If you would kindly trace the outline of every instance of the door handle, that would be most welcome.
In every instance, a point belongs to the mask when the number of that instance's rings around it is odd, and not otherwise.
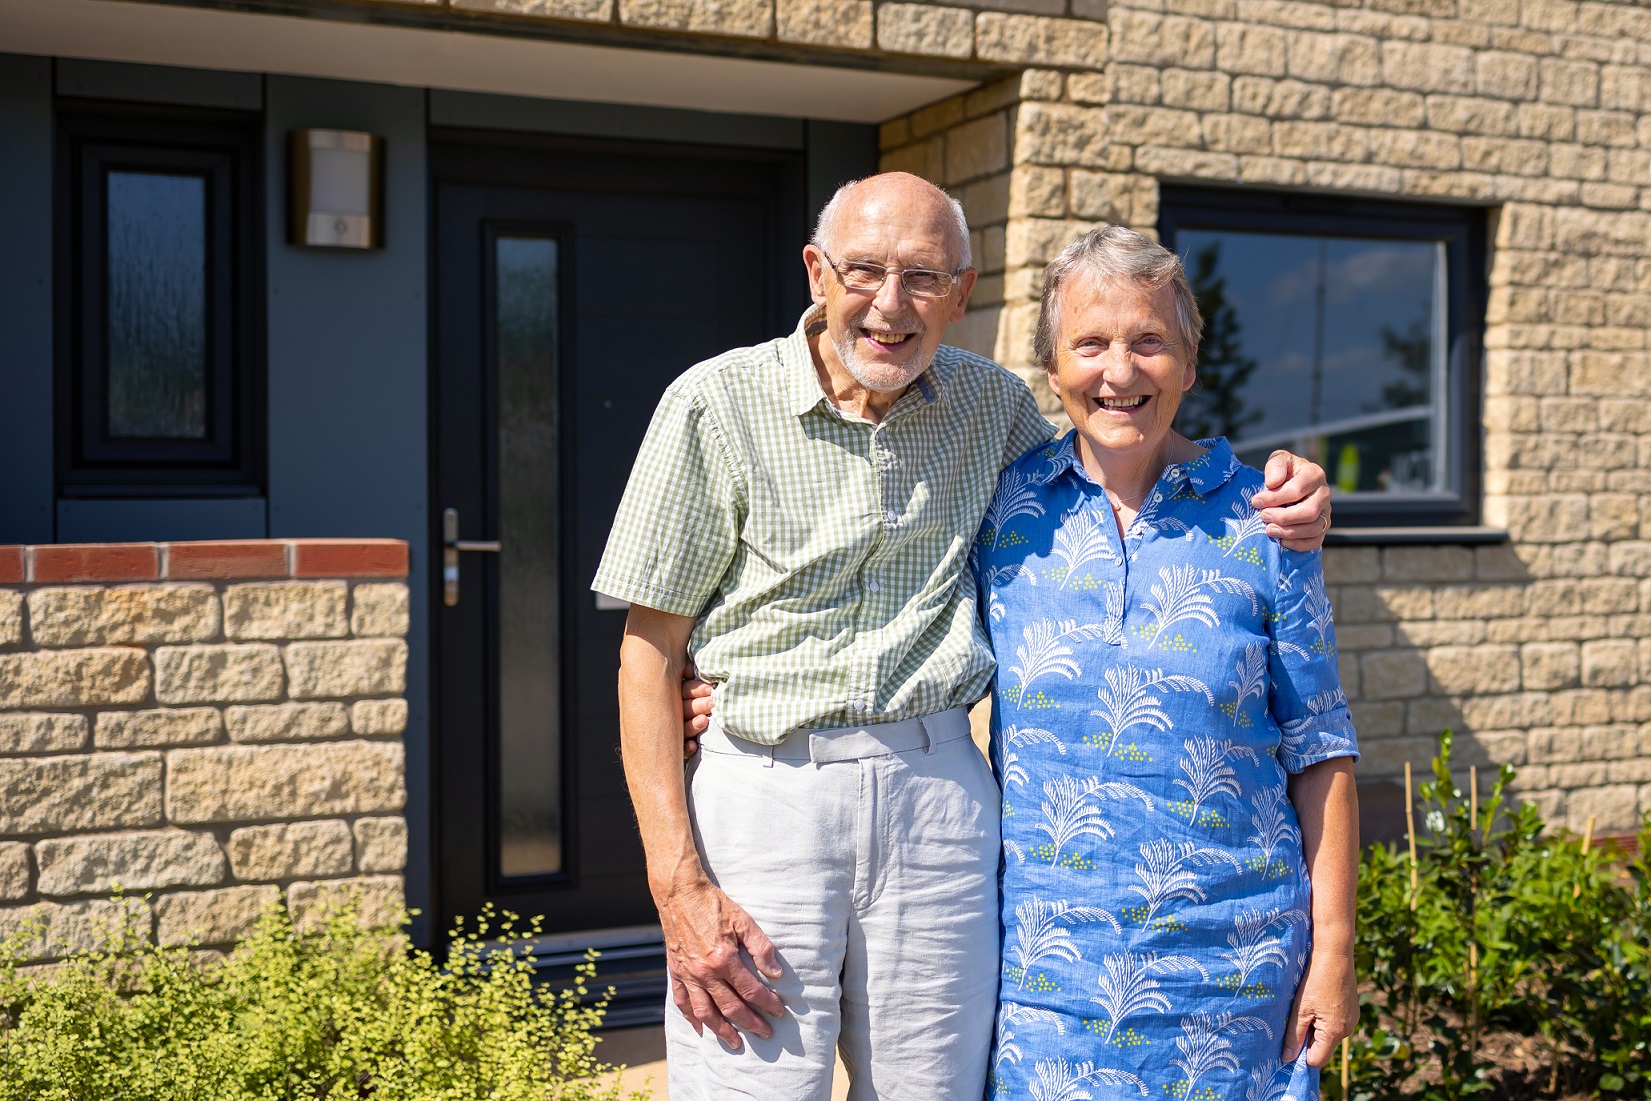
[[[443,599],[446,606],[455,606],[459,603],[460,552],[480,552],[497,553],[501,551],[501,543],[497,540],[462,540],[458,538],[459,522],[458,509],[446,508],[443,512]]]

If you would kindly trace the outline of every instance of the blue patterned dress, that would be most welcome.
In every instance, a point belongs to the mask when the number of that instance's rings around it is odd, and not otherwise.
[[[1279,1061],[1288,1014],[1310,950],[1309,885],[1287,777],[1327,758],[1357,755],[1354,731],[1338,678],[1332,620],[1318,553],[1290,553],[1268,537],[1248,499],[1263,486],[1259,472],[1238,463],[1225,439],[1202,441],[1202,457],[1166,469],[1120,543],[1108,497],[1083,469],[1070,435],[1025,454],[1003,472],[976,546],[976,578],[998,662],[992,732],[994,763],[1003,786],[1002,979],[993,1072],[996,1095],[1045,1101],[1146,1097],[1174,1101],[1270,1101],[1317,1096],[1317,1071]]]

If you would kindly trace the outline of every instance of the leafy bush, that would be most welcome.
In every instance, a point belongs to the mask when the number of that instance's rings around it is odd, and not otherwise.
[[[19,967],[18,953],[27,932],[0,950],[0,1098],[36,1101],[296,1101],[300,1099],[407,1101],[618,1101],[643,1097],[589,1080],[600,1067],[592,1034],[606,1004],[581,1005],[595,966],[587,959],[574,989],[544,998],[532,988],[532,964],[521,942],[538,930],[486,912],[472,930],[455,930],[445,967],[394,931],[364,929],[351,905],[334,910],[319,928],[296,930],[282,906],[264,912],[255,932],[226,957],[214,959],[185,947],[155,947],[130,926],[110,928],[105,948],[32,973]]]
[[[1483,802],[1457,788],[1451,776],[1452,737],[1447,731],[1419,797],[1425,831],[1417,829],[1415,875],[1407,845],[1375,845],[1363,857],[1358,893],[1360,932],[1357,953],[1363,1015],[1350,1051],[1351,1097],[1363,1101],[1410,1098],[1438,1101],[1572,1095],[1651,1099],[1651,871],[1647,865],[1651,819],[1642,830],[1638,855],[1628,861],[1575,837],[1547,832],[1535,806],[1508,807],[1505,796],[1515,770],[1504,765]],[[1523,1068],[1498,1065],[1518,1045],[1526,1055]],[[1326,1096],[1341,1097],[1337,1074],[1326,1075]]]

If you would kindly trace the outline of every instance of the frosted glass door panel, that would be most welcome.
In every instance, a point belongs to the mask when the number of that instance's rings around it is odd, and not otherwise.
[[[207,434],[207,213],[206,180],[200,176],[112,171],[106,177],[107,256],[108,431],[113,438],[200,439]]]
[[[504,877],[554,874],[563,869],[559,598],[560,574],[558,517],[560,324],[558,295],[559,243],[553,238],[500,236],[494,240],[499,513],[499,713],[498,742],[499,872]]]

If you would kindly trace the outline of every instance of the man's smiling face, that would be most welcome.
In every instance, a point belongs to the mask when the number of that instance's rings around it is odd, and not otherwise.
[[[956,272],[960,259],[952,211],[943,193],[915,177],[896,176],[875,177],[856,186],[847,196],[824,244],[831,255],[812,243],[805,250],[814,302],[824,307],[829,347],[842,367],[865,389],[884,393],[904,390],[931,362],[949,324],[962,318],[975,273],[966,270],[944,298],[918,298],[905,293],[899,276],[892,273],[875,292],[847,289],[830,265],[864,262],[892,268]]]

